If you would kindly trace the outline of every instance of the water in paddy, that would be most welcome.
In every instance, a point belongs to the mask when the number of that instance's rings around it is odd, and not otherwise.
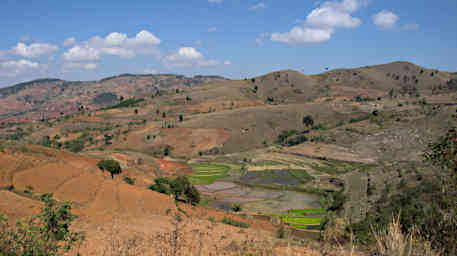
[[[253,212],[258,212],[266,214],[275,213],[285,213],[290,209],[305,209],[320,208],[319,196],[305,193],[283,190],[274,190],[240,185],[230,182],[217,182],[207,185],[201,185],[197,186],[200,191],[204,196],[212,199],[211,206],[217,208],[226,210],[230,209],[232,204],[236,203],[240,203],[244,211]]]

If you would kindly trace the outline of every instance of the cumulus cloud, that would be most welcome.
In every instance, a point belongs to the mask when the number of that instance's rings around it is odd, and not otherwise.
[[[75,43],[76,39],[75,37],[69,37],[71,38],[67,38],[64,42],[63,44],[66,48],[67,47],[71,46]]]
[[[46,69],[46,65],[45,65],[27,60],[23,59],[19,59],[21,60],[13,60],[0,63],[0,76],[9,77],[13,77],[26,72],[41,71],[45,69]]]
[[[95,36],[88,40],[72,47],[64,53],[64,59],[68,61],[88,61],[99,60],[102,55],[108,55],[117,56],[121,58],[131,58],[140,55],[159,55],[160,51],[157,47],[161,42],[161,40],[149,31],[143,30],[130,39],[125,33],[113,32],[103,38],[99,36]]]
[[[399,19],[398,15],[390,11],[384,10],[375,15],[374,17],[373,15],[373,23],[381,29],[387,30],[393,28]]]
[[[280,33],[273,33],[271,37],[272,41],[285,43],[289,44],[312,43],[318,43],[329,40],[334,32],[334,29],[322,29],[314,28],[298,27],[298,26],[293,28],[290,32]]]
[[[54,45],[50,44],[32,43],[34,44],[27,45],[23,43],[19,42],[11,51],[12,54],[17,55],[23,57],[32,58],[36,58],[44,55],[48,55],[58,50],[58,47]]]
[[[259,3],[258,3],[250,7],[250,11],[251,10],[263,9],[267,7],[265,3],[261,2]]]
[[[208,32],[212,33],[210,32],[216,32],[217,30],[217,28],[215,27],[210,27],[209,29],[208,27]]]
[[[167,56],[165,60],[165,65],[172,67],[182,68],[187,67],[205,67],[214,66],[219,64],[219,62],[215,60],[207,60],[199,51],[192,47],[182,47],[174,54]]]
[[[65,60],[70,61],[90,61],[99,60],[100,58],[100,51],[94,48],[92,48],[86,45],[87,46],[80,46],[78,45],[73,47],[66,52],[65,52],[63,56]]]
[[[280,32],[272,33],[270,38],[272,41],[290,44],[318,43],[330,40],[335,31],[341,28],[350,29],[359,27],[361,23],[360,19],[351,15],[365,5],[365,0],[343,0],[341,1],[328,1],[323,3],[317,8],[311,11],[307,16],[302,25],[295,26],[288,32]]]

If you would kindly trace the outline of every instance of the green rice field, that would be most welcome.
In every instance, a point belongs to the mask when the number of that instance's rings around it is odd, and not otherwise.
[[[210,184],[214,182],[219,179],[226,178],[227,174],[230,169],[230,167],[225,165],[219,164],[210,164],[204,163],[206,164],[191,164],[192,172],[192,174],[189,178],[192,183],[197,185],[201,185]]]

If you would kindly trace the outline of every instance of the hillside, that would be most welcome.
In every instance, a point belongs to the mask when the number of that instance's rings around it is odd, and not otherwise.
[[[123,75],[105,78],[98,81],[67,81],[56,79],[41,79],[19,84],[9,87],[0,89],[0,119],[4,120],[37,120],[50,118],[54,118],[62,114],[71,114],[82,110],[97,109],[106,106],[118,103],[121,96],[125,99],[136,97],[139,98],[152,95],[156,95],[162,89],[186,88],[206,83],[212,81],[222,81],[226,79],[216,76],[197,76],[189,78],[184,76],[168,74],[150,75],[144,75],[122,74]]]
[[[424,162],[424,154],[429,144],[457,125],[457,74],[424,68],[407,62],[396,62],[387,64],[351,69],[332,70],[319,75],[306,75],[290,70],[284,70],[249,79],[235,80],[199,76],[189,85],[190,78],[168,75],[141,76],[123,75],[98,81],[64,86],[67,82],[56,80],[47,80],[2,90],[2,101],[14,101],[20,95],[56,93],[42,105],[51,104],[53,111],[46,120],[20,122],[42,109],[31,110],[16,117],[16,123],[6,118],[0,129],[0,182],[1,194],[0,211],[13,219],[31,215],[39,209],[38,195],[52,192],[57,200],[73,202],[78,217],[77,228],[88,232],[90,238],[83,252],[97,254],[97,243],[109,246],[117,239],[128,241],[133,237],[145,245],[146,251],[157,247],[150,238],[162,232],[176,232],[175,214],[183,213],[187,234],[197,234],[208,243],[206,249],[219,247],[229,251],[247,241],[278,251],[277,256],[295,249],[298,255],[324,255],[325,239],[329,231],[337,242],[349,242],[347,230],[352,229],[361,248],[358,255],[370,255],[373,227],[386,228],[393,215],[405,212],[401,219],[403,227],[411,228],[414,218],[423,221],[420,228],[441,227],[425,220],[431,208],[438,207],[439,178],[446,174],[437,167]],[[193,206],[178,198],[153,191],[157,178],[168,179],[186,175],[201,195],[200,204]],[[118,161],[123,171],[113,179],[97,167],[98,161],[106,159]],[[67,107],[74,101],[80,101],[83,107],[79,110]],[[280,227],[287,229],[288,237],[277,238]],[[61,115],[59,106],[65,106],[69,109]],[[21,109],[20,103],[6,107]],[[438,245],[448,250],[453,244]],[[435,249],[439,241],[432,240]],[[436,210],[436,219],[442,219]]]

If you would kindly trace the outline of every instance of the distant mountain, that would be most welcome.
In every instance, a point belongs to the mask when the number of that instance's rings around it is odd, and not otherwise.
[[[228,80],[219,76],[205,76],[199,75],[192,77],[187,77],[182,75],[166,74],[149,74],[144,75],[128,74],[121,74],[121,75],[109,77],[96,81],[66,81],[58,79],[48,78],[35,80],[0,89],[0,119],[4,121],[7,120],[37,120],[41,118],[50,118],[58,116],[62,113],[66,114],[76,112],[81,109],[96,109],[110,104],[117,103],[121,96],[125,99],[136,97],[139,98],[154,94],[163,89],[186,88],[212,82]]]

